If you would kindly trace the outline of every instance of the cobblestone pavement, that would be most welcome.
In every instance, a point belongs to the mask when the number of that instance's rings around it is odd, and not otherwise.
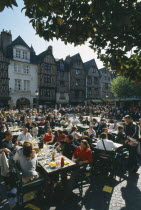
[[[94,180],[93,184],[90,185],[92,186],[86,185],[84,186],[83,199],[80,199],[80,197],[78,193],[78,190],[75,190],[74,193],[69,200],[62,204],[60,204],[62,199],[62,195],[60,194],[56,195],[53,199],[52,201],[48,202],[48,200],[44,201],[45,202],[40,202],[37,200],[31,203],[35,205],[41,209],[42,210],[141,210],[141,166],[137,173],[130,176],[126,177],[119,182],[118,176],[116,181],[109,178],[101,176],[95,177]],[[0,194],[1,202],[3,198],[3,202],[1,204],[0,209],[5,210],[9,210],[8,206],[6,202],[6,195],[4,194],[3,187],[1,186],[0,190]],[[105,185],[110,187],[112,188],[112,192],[111,193],[107,192],[104,192],[103,189]],[[17,209],[19,210],[19,208],[15,208]],[[21,207],[20,210],[22,209]]]

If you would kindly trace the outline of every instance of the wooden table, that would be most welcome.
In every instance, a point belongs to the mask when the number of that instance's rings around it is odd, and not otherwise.
[[[42,149],[38,154],[38,163],[44,170],[48,174],[49,174],[62,171],[63,170],[67,170],[77,165],[75,164],[77,163],[75,163],[71,160],[64,156],[59,153],[56,152],[55,156],[55,160],[53,161],[52,159],[51,150],[46,151],[48,150],[46,149]],[[64,162],[68,162],[68,164],[67,164],[62,167],[61,166],[61,160],[62,156],[64,158]],[[58,163],[55,167],[51,167],[48,165],[52,162]]]

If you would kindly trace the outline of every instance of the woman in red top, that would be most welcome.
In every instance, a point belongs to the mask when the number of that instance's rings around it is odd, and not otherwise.
[[[43,138],[43,141],[47,143],[53,143],[54,137],[55,137],[54,134],[53,134],[51,129],[49,127],[47,130],[47,134],[46,132]]]
[[[82,165],[86,163],[90,163],[93,162],[92,152],[87,141],[88,140],[82,140],[80,146],[77,147],[73,155],[73,161],[74,159],[77,163],[78,162],[79,165]]]

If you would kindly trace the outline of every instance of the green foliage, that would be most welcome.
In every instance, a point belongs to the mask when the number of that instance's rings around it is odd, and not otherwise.
[[[122,76],[118,76],[118,77],[112,80],[111,85],[111,91],[114,95],[120,99],[122,98],[135,97],[141,97],[141,85],[140,83],[136,83],[131,81],[127,78]]]
[[[104,62],[105,66],[117,71],[120,75],[124,75],[132,80],[139,82],[141,78],[141,52],[140,54],[141,46],[141,29],[140,25],[141,15],[141,1],[133,0],[24,0],[25,8],[25,15],[29,17],[32,24],[38,34],[46,40],[49,40],[55,38],[60,39],[66,43],[68,42],[77,45],[83,44],[88,40],[91,48],[98,53],[99,58]],[[6,7],[16,5],[16,0],[5,0],[4,2],[0,7],[1,12]],[[102,55],[103,49],[105,49],[105,53]]]

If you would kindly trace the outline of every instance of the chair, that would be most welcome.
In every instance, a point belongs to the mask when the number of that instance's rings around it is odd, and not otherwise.
[[[115,154],[115,152],[113,151],[99,150],[101,149],[94,148],[93,151],[94,165],[93,163],[94,169],[94,170],[96,173],[100,173],[101,172],[102,174],[106,174],[110,173],[111,176],[115,175],[114,174],[114,167],[113,162]]]
[[[22,174],[19,164],[15,161],[11,159],[10,161],[12,172],[16,175],[14,176],[15,180],[14,179],[17,189],[17,204],[22,206],[23,204],[23,198],[24,194],[28,193],[29,192],[42,190],[41,191],[43,194],[45,188],[46,191],[45,185],[46,187],[46,178],[42,177],[35,180],[33,180],[27,183],[23,183],[22,180]]]

